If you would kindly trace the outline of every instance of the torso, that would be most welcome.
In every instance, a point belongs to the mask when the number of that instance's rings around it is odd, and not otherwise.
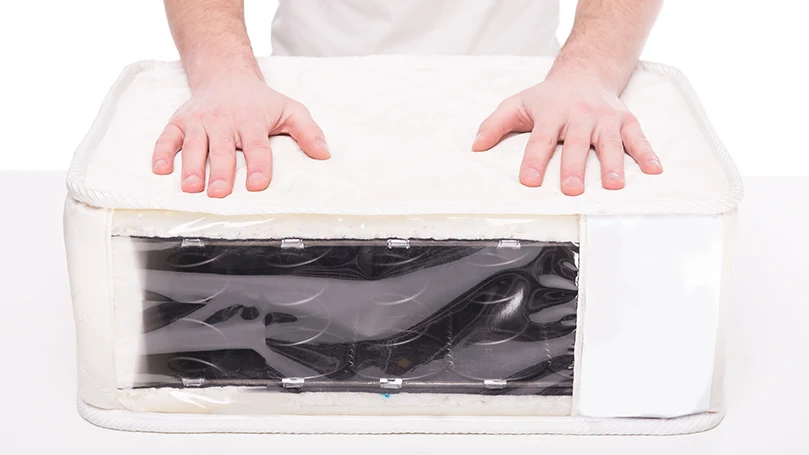
[[[558,24],[559,0],[300,0],[280,0],[272,29],[272,46],[274,55],[301,56],[348,56],[378,54],[463,55],[554,55],[559,49],[555,35]]]

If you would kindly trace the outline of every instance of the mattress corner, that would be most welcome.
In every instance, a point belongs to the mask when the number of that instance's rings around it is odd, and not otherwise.
[[[723,214],[735,210],[740,203],[744,196],[744,186],[742,177],[730,153],[717,134],[697,93],[686,74],[677,67],[657,62],[641,61],[638,66],[639,70],[655,73],[666,77],[675,85],[691,108],[696,119],[698,120],[704,136],[714,152],[714,156],[719,163],[728,185],[728,191],[722,196],[717,198],[713,201],[720,209],[717,214]]]
[[[65,183],[69,196],[88,205],[101,205],[99,199],[104,198],[98,191],[93,191],[87,188],[86,182],[88,168],[94,156],[94,152],[104,135],[120,98],[127,88],[138,75],[154,67],[170,63],[151,60],[142,60],[127,65],[123,68],[118,77],[108,90],[92,124],[74,152],[66,177]]]

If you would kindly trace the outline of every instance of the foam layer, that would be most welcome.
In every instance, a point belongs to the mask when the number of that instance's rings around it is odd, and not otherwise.
[[[421,415],[490,416],[569,416],[571,405],[571,396],[496,396],[447,394],[391,395],[368,393],[303,393],[292,395],[268,392],[262,388],[220,387],[199,389],[154,388],[118,390],[118,398],[124,409],[140,412],[203,414],[257,415],[278,414],[293,416],[339,415],[369,416]]]
[[[336,216],[314,215],[273,215],[222,216],[170,211],[138,210],[116,210],[113,217],[112,235],[131,237],[194,237],[224,239],[282,239],[292,237],[310,239],[326,238],[331,239],[383,239],[396,238],[444,240],[449,239],[482,240],[517,239],[557,242],[577,241],[579,236],[579,222],[577,216],[429,216]]]

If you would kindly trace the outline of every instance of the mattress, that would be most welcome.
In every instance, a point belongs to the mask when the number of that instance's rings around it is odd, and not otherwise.
[[[519,57],[423,57],[377,56],[336,58],[269,57],[259,61],[269,85],[306,105],[326,134],[333,158],[323,161],[309,160],[289,137],[273,137],[274,177],[268,190],[253,193],[244,189],[245,165],[239,153],[234,192],[222,200],[181,192],[179,175],[155,176],[150,168],[153,143],[176,108],[191,95],[179,62],[141,62],[126,67],[107,95],[68,172],[64,220],[66,250],[77,336],[79,413],[97,426],[124,430],[166,432],[347,433],[674,434],[714,428],[723,418],[723,330],[731,273],[735,218],[743,191],[742,180],[685,77],[673,67],[641,62],[622,95],[664,164],[664,174],[646,176],[628,156],[624,190],[603,190],[596,155],[588,157],[584,195],[569,197],[559,191],[560,153],[553,156],[542,188],[521,186],[517,175],[528,135],[512,135],[484,154],[470,151],[478,124],[505,98],[536,83],[553,63],[550,59]]]

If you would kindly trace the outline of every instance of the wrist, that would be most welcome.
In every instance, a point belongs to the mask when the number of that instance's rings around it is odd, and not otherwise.
[[[596,62],[591,59],[585,59],[588,61],[578,61],[560,56],[556,61],[546,76],[546,80],[576,81],[599,87],[604,90],[618,95],[622,92],[636,64],[627,62],[623,64],[619,63]]]
[[[621,49],[621,46],[610,48],[598,45],[592,40],[584,40],[580,38],[569,40],[556,58],[547,76],[552,79],[559,78],[580,80],[597,85],[604,89],[617,95],[623,91],[637,64],[637,54]]]
[[[265,82],[255,57],[251,54],[243,57],[229,56],[221,59],[215,56],[189,56],[183,60],[189,84],[193,92],[204,90],[210,87],[225,84],[230,84],[236,81],[252,81]]]

